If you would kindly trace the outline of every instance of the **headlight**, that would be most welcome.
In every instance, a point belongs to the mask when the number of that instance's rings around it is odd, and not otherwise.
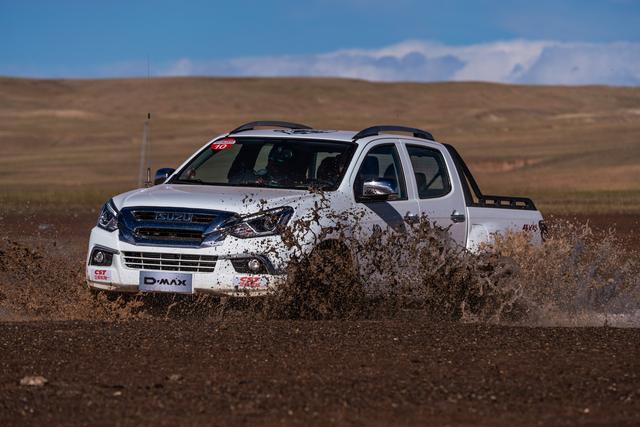
[[[259,237],[279,234],[291,217],[293,213],[293,209],[287,206],[262,212],[242,218],[236,223],[229,226],[229,234],[235,237],[242,238],[246,238]]]
[[[117,218],[118,212],[112,200],[109,200],[102,208],[98,219],[97,226],[105,230],[110,232],[115,231],[118,227],[117,222]]]

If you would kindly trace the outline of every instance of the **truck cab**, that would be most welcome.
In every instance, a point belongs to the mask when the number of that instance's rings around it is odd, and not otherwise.
[[[368,230],[376,226],[402,232],[407,222],[424,216],[449,232],[452,240],[462,247],[472,251],[496,234],[511,231],[529,231],[536,242],[541,241],[544,223],[533,202],[528,198],[484,195],[461,156],[451,145],[438,143],[428,131],[400,126],[372,126],[358,132],[314,129],[308,126],[294,123],[269,121],[247,123],[208,142],[176,169],[161,169],[156,173],[155,185],[115,196],[104,205],[90,238],[86,272],[88,285],[93,288],[112,291],[238,294],[260,295],[274,288],[283,279],[290,250],[283,245],[281,231],[288,224],[313,217],[310,228],[334,227],[337,216],[316,210],[320,199],[335,213],[364,212],[358,225]],[[310,251],[321,242],[310,238],[318,233],[298,233],[299,250]]]

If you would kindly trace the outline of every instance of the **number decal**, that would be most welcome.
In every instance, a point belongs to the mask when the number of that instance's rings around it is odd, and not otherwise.
[[[219,150],[223,150],[229,148],[235,144],[235,139],[231,138],[224,138],[211,144],[210,148],[217,151]]]

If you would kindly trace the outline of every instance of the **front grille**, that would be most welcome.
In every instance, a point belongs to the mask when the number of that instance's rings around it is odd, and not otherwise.
[[[135,230],[136,237],[138,237],[160,241],[164,240],[173,241],[189,241],[200,242],[202,238],[202,232],[196,230],[180,229],[157,228],[151,227],[142,227]]]
[[[131,252],[123,251],[125,265],[130,268],[136,269],[173,271],[186,272],[213,272],[216,264],[217,256],[182,254],[159,253],[153,252]]]
[[[143,246],[188,247],[199,248],[206,244],[221,241],[227,235],[219,228],[235,214],[233,212],[175,207],[162,207],[136,206],[121,208],[118,218],[119,237],[121,241],[134,245]]]
[[[189,220],[180,220],[177,222],[182,222],[204,224],[208,224],[212,222],[216,219],[216,214],[196,213],[189,213],[187,212]],[[158,214],[165,213],[162,211],[154,211],[137,210],[132,212],[134,217],[138,221],[164,221],[166,220],[158,219]],[[179,215],[184,212],[178,212]],[[167,222],[172,222],[169,219]]]

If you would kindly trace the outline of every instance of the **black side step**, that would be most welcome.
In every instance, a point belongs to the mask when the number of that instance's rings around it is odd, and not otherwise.
[[[229,132],[229,134],[233,134],[255,129],[257,127],[276,127],[292,129],[312,129],[312,127],[306,125],[282,121],[252,121],[254,122],[249,122],[242,125]]]

